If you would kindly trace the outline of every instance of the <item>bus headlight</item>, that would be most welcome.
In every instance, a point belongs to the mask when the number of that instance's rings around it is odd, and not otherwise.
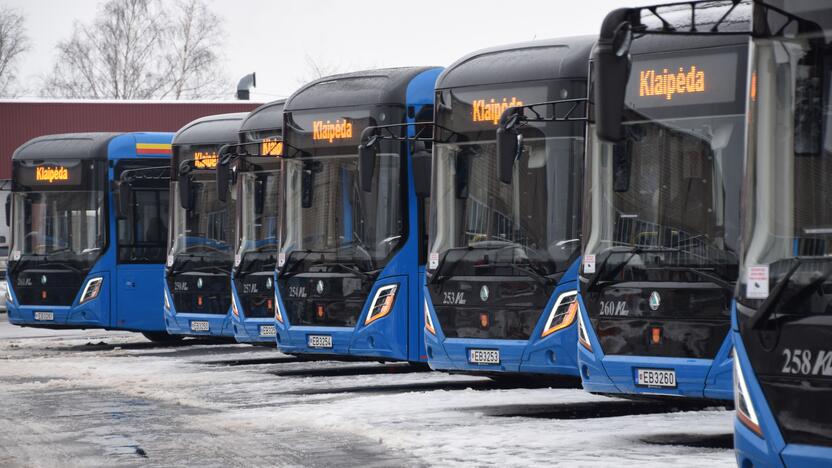
[[[11,289],[9,284],[7,280],[5,283],[5,299],[7,304],[13,304],[14,302],[11,292]]]
[[[583,322],[582,315],[578,312],[578,340],[581,345],[589,351],[592,352],[592,346],[587,333],[586,328]]]
[[[170,311],[171,309],[171,305],[167,294],[163,289],[164,306],[166,311]]]
[[[436,331],[429,311],[429,307],[426,297],[424,300],[424,311],[425,329],[432,334],[436,336]]]
[[[375,321],[388,315],[392,310],[395,299],[398,286],[397,284],[393,284],[380,287],[377,292],[371,304],[369,313],[365,321],[365,326]]]
[[[103,282],[103,277],[96,277],[88,280],[83,290],[79,303],[82,304],[96,298],[100,293]]]
[[[277,294],[275,294],[275,319],[277,322],[284,323],[282,312],[280,306],[280,302],[278,299]]]
[[[578,311],[577,291],[570,291],[560,295],[550,313],[547,321],[541,334],[541,337],[545,337],[553,333],[563,329],[571,325],[574,321]]]
[[[758,418],[752,402],[751,402],[749,394],[739,361],[735,355],[734,362],[734,393],[736,412],[737,418],[750,430],[760,437],[763,437]]]

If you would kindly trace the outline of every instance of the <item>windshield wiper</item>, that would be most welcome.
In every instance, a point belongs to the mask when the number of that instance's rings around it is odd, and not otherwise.
[[[734,284],[717,275],[692,266],[675,266],[673,267],[662,267],[662,269],[672,271],[682,271],[689,272],[706,279],[732,294],[735,288]]]
[[[611,248],[603,260],[597,267],[595,275],[590,278],[588,283],[584,290],[588,292],[592,291],[595,286],[599,283],[602,276],[611,277],[615,276],[637,255],[645,253],[679,252],[678,248],[664,247],[638,246],[633,246],[625,249],[619,249]],[[605,274],[605,269],[608,261],[611,256],[618,253],[625,254],[629,253],[629,256],[608,273]]]
[[[558,279],[560,275],[556,274],[548,275],[550,274],[543,274],[533,267],[522,264],[519,264],[507,262],[493,262],[479,265],[475,265],[478,267],[507,267],[524,274],[530,277],[543,286],[548,286],[557,283]]]
[[[500,252],[509,248],[525,248],[517,243],[508,243],[504,245],[495,246],[491,245],[473,245],[458,247],[454,247],[446,249],[443,254],[435,269],[435,271],[429,278],[427,282],[429,285],[438,282],[441,278],[450,275],[439,274],[442,273],[448,258],[451,253],[454,252],[464,251],[464,254],[454,262],[454,265],[458,265],[471,252],[476,251],[488,250],[494,253]]]
[[[762,323],[768,319],[774,311],[781,297],[790,283],[793,276],[800,268],[804,264],[808,262],[824,262],[832,260],[832,257],[794,257],[790,259],[791,265],[789,269],[771,290],[768,296],[749,320],[752,329],[758,329],[762,327]],[[801,287],[796,294],[813,287],[825,280],[832,274],[832,269],[828,268],[811,282]]]
[[[352,273],[366,281],[370,281],[374,280],[375,275],[381,270],[373,270],[365,272],[355,267],[345,263],[336,261],[334,262],[330,262],[318,263],[314,265],[323,267],[334,266],[341,268],[346,271]]]

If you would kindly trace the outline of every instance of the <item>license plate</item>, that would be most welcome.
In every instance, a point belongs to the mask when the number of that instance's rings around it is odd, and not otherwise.
[[[207,321],[191,321],[190,324],[191,331],[204,332],[205,332],[209,331],[209,322]]]
[[[475,364],[500,364],[500,350],[492,350],[470,349],[469,352],[469,362]]]
[[[675,370],[645,369],[638,368],[637,371],[637,385],[649,387],[670,388],[676,388],[677,386]]]
[[[260,336],[272,337],[276,336],[276,329],[274,325],[261,325],[259,328],[259,332]]]
[[[308,346],[311,348],[333,348],[332,337],[328,335],[308,335]]]
[[[52,321],[54,320],[54,316],[53,312],[37,311],[35,312],[34,313],[34,319],[37,321]]]

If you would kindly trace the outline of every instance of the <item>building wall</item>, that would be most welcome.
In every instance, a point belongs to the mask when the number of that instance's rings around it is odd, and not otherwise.
[[[207,102],[143,101],[21,101],[0,101],[0,179],[8,179],[11,175],[11,158],[14,151],[25,142],[35,137],[49,134],[83,132],[176,131],[189,122],[197,118],[215,114],[250,111],[262,104],[248,101]]]

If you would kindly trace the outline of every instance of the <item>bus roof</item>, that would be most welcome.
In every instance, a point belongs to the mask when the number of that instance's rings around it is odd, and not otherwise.
[[[463,57],[452,64],[440,75],[436,85],[437,89],[528,81],[572,78],[583,79],[587,78],[589,57],[596,38],[595,36],[578,36],[572,37],[540,40],[493,47],[474,52]]]
[[[47,135],[32,139],[20,146],[13,154],[12,160],[76,159],[101,160],[148,156],[170,156],[170,145],[173,133],[137,132],[122,133],[104,132],[94,132],[92,133],[74,133]]]
[[[173,139],[173,144],[177,145],[194,144],[192,145],[211,144],[229,144],[238,142],[238,133],[242,121],[249,114],[246,112],[222,114],[208,116],[197,119],[187,124],[176,133]]]
[[[283,125],[283,110],[286,99],[280,99],[262,105],[251,111],[243,121],[239,129],[239,132],[266,130],[277,129],[282,129]]]
[[[429,70],[438,70],[440,67],[403,67],[361,71],[329,76],[311,82],[302,87],[286,100],[284,110],[289,111],[367,105],[390,104],[401,104],[407,102],[407,93],[408,87],[412,80],[420,74]]]

